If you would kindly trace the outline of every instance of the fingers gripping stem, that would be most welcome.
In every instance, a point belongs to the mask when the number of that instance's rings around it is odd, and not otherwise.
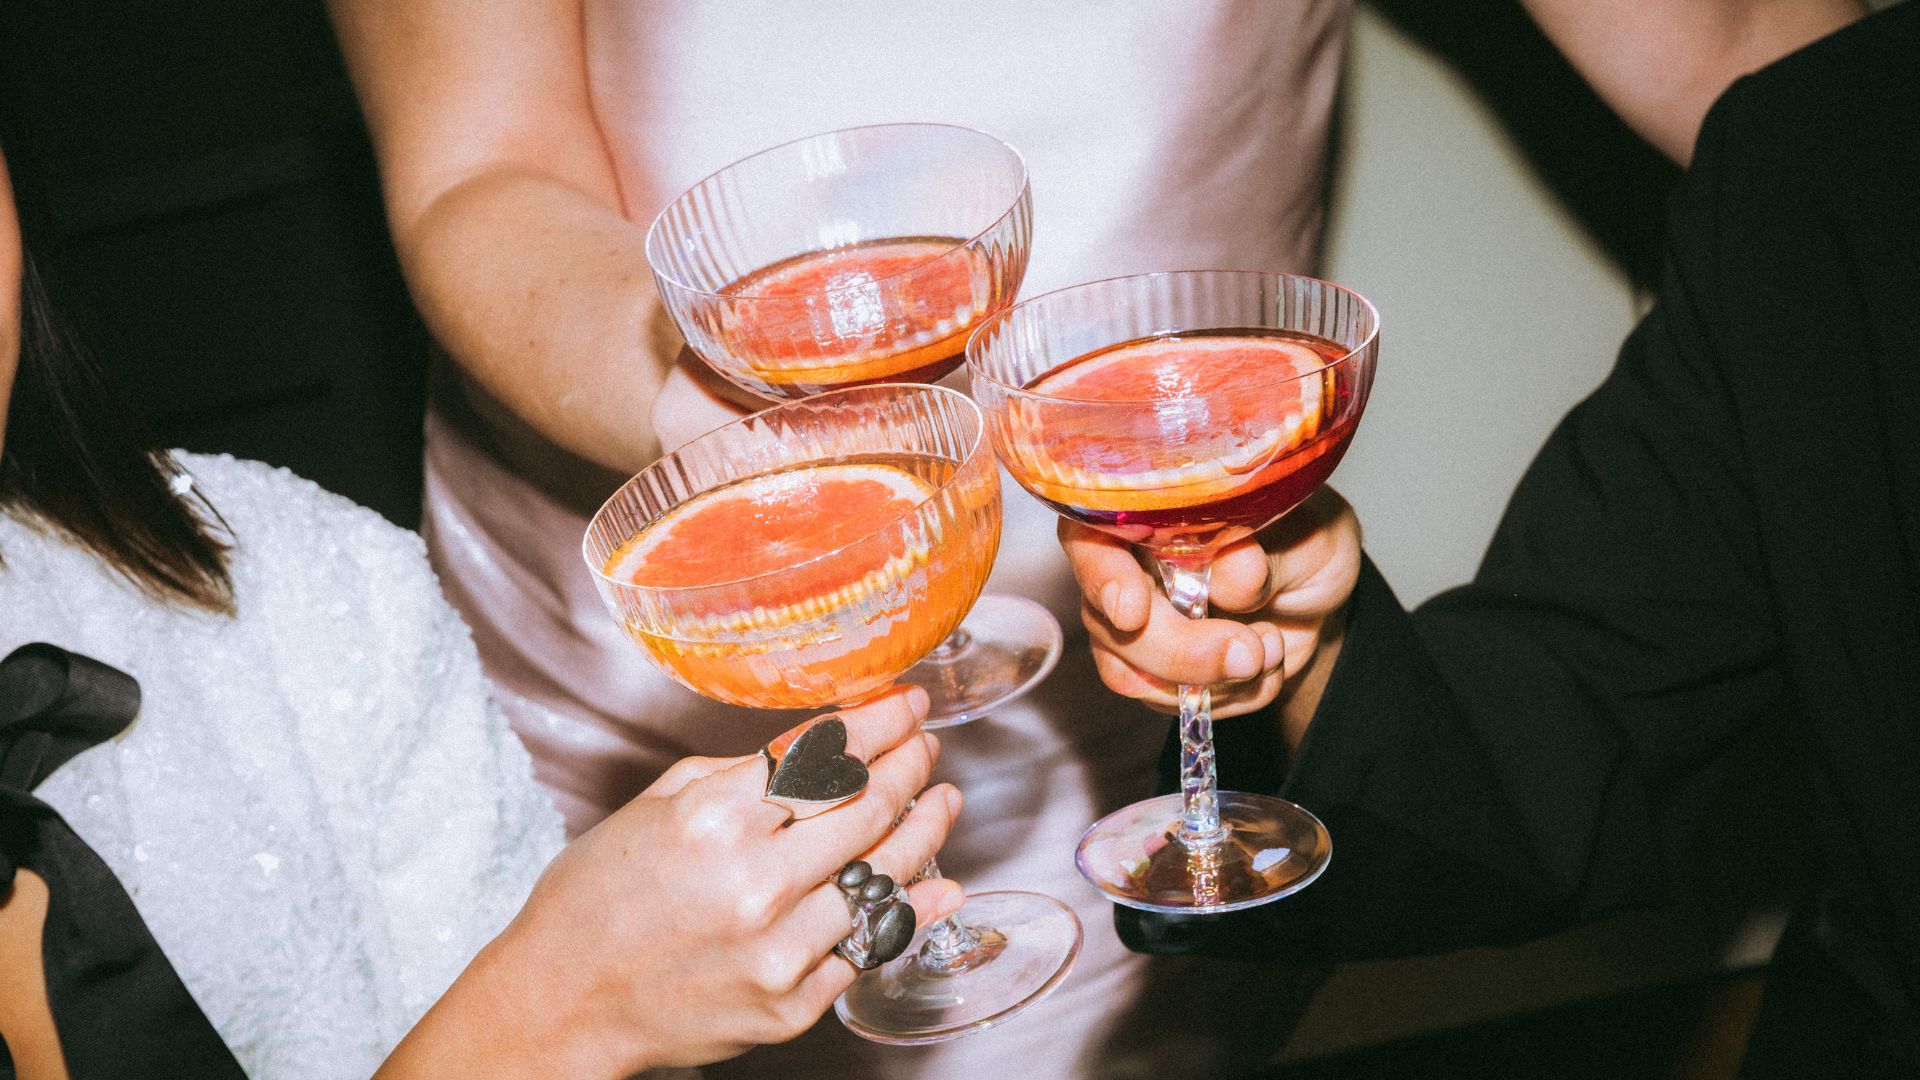
[[[957,914],[930,925],[920,956],[920,963],[935,971],[953,970],[964,966],[969,955],[979,948],[980,942],[959,920]],[[920,878],[935,879],[942,877],[936,861],[930,858],[920,872]]]

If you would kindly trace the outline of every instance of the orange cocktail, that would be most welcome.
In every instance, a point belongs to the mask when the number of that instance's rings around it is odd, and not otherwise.
[[[884,124],[823,133],[759,151],[702,180],[667,204],[649,228],[646,251],[661,298],[694,353],[726,379],[765,398],[790,399],[876,381],[931,383],[959,366],[972,328],[1013,301],[1026,267],[1031,237],[1031,200],[1024,163],[1010,146],[983,132],[941,124]]]
[[[963,360],[966,337],[981,319],[1011,302],[1011,280],[995,273],[987,257],[963,238],[915,237],[878,240],[792,257],[749,274],[720,291],[735,302],[725,310],[725,346],[747,375],[786,396],[800,396],[871,382],[933,382],[949,373]]]
[[[977,410],[964,396],[934,387],[880,386],[817,397],[753,416],[698,439],[634,478],[597,513],[585,541],[585,557],[613,614],[656,663],[687,687],[717,700],[757,708],[807,708],[856,702],[882,691],[952,631],[978,596],[998,549],[1000,514],[997,480]]]

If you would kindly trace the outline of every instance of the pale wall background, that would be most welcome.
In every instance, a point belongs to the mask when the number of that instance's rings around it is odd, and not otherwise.
[[[1600,382],[1637,315],[1629,285],[1536,181],[1488,114],[1445,66],[1419,51],[1364,7],[1357,13],[1351,49],[1345,132],[1325,273],[1372,299],[1382,314],[1382,345],[1375,391],[1349,456],[1340,466],[1333,484],[1354,503],[1365,525],[1367,547],[1408,604],[1470,576],[1523,468],[1562,413]]]

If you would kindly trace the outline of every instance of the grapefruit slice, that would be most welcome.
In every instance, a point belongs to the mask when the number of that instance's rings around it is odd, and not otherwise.
[[[932,485],[905,469],[874,463],[816,465],[761,475],[710,490],[681,503],[634,536],[609,558],[603,571],[616,581],[654,589],[689,589],[763,578],[752,586],[753,608],[726,611],[704,605],[684,629],[692,636],[771,629],[839,609],[897,581],[926,561],[929,552],[903,534],[894,542],[848,547],[883,531],[935,493]]]
[[[1027,388],[1051,399],[1090,403],[1085,407],[1028,399],[1021,402],[1039,434],[1027,445],[1028,478],[1044,498],[1095,512],[1129,512],[1193,506],[1231,497],[1276,479],[1273,467],[1310,442],[1321,429],[1327,367],[1345,352],[1328,342],[1323,348],[1292,339],[1225,333],[1156,338],[1120,345],[1072,362],[1038,379]]]
[[[983,255],[950,238],[910,238],[885,240],[800,256],[765,268],[727,287],[726,294],[753,300],[729,311],[729,349],[768,383],[840,383],[877,380],[921,368],[957,354],[965,332],[986,312],[989,277]]]

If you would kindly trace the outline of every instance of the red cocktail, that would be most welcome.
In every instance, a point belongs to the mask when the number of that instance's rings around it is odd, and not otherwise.
[[[994,446],[1011,475],[1059,514],[1122,537],[1153,555],[1173,606],[1193,619],[1207,615],[1207,567],[1218,550],[1276,521],[1324,483],[1348,447],[1370,390],[1377,351],[1377,314],[1359,295],[1313,278],[1238,271],[1198,271],[1120,278],[1067,288],[1021,303],[981,325],[967,347],[975,396],[988,411]],[[1305,886],[1323,870],[1331,851],[1326,830],[1308,811],[1277,798],[1216,790],[1208,687],[1181,686],[1182,793],[1133,804],[1093,825],[1081,842],[1076,862],[1085,876],[1119,903],[1166,913],[1224,912],[1271,901]]]
[[[1123,407],[1067,411],[1014,402],[998,423],[1005,432],[1006,464],[1027,489],[1063,516],[1114,532],[1153,550],[1217,548],[1266,524],[1298,504],[1327,478],[1350,442],[1359,413],[1350,407],[1355,389],[1355,367],[1339,363],[1350,351],[1334,342],[1300,333],[1264,330],[1225,330],[1156,336],[1109,346],[1070,360],[1033,380],[1025,389],[1038,396]],[[1268,384],[1263,395],[1237,395],[1238,387]],[[1123,408],[1128,402],[1152,402],[1151,408]]]

